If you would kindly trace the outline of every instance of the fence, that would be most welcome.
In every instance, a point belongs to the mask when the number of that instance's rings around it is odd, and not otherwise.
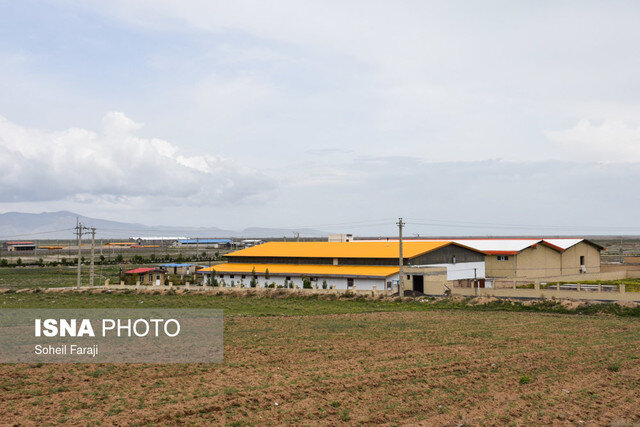
[[[571,299],[586,300],[640,302],[640,292],[627,292],[624,283],[617,286],[597,284],[590,285],[582,284],[577,284],[553,285],[547,288],[541,287],[539,283],[535,283],[533,288],[519,288],[515,287],[493,288],[477,288],[459,287],[455,286],[451,288],[452,295],[466,296],[470,297],[475,296],[486,296],[502,298],[548,299]]]

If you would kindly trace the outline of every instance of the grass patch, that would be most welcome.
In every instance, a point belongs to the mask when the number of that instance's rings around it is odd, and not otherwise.
[[[140,308],[143,303],[144,307],[163,308],[212,308],[224,310],[225,316],[294,316],[406,311],[425,311],[437,309],[482,311],[539,312],[594,315],[599,314],[640,317],[640,307],[628,307],[613,303],[601,303],[587,304],[572,308],[564,306],[558,301],[550,300],[543,300],[525,304],[519,301],[497,300],[482,304],[475,304],[473,298],[412,299],[406,298],[402,300],[397,298],[371,299],[360,296],[336,299],[331,298],[325,299],[316,296],[312,299],[303,294],[272,294],[251,296],[189,292],[160,294],[134,292],[128,290],[96,293],[86,291],[57,293],[29,292],[18,293],[8,292],[0,294],[0,307],[5,308]],[[327,330],[346,328],[346,326],[328,325]],[[348,327],[359,327],[355,324]]]

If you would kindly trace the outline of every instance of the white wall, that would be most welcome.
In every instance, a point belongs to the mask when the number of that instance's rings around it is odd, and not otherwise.
[[[485,261],[479,262],[465,262],[441,264],[436,264],[413,266],[412,267],[447,267],[447,280],[474,279],[474,269],[476,269],[475,274],[476,278],[485,278]]]
[[[375,285],[377,290],[381,290],[385,289],[385,279],[360,278],[355,277],[354,284],[355,289],[366,290],[371,290]],[[339,277],[318,277],[318,281],[312,281],[312,287],[315,283],[319,289],[322,289],[323,281],[327,281],[327,289],[332,287],[336,289],[347,289],[347,278]],[[235,274],[232,280],[229,274],[224,274],[222,279],[220,273],[216,273],[216,278],[220,284],[223,279],[227,287],[231,286],[231,281],[234,281],[237,287],[242,280],[245,287],[249,287],[253,276],[249,273],[245,275],[245,279],[241,279],[241,274]],[[265,287],[265,282],[268,284],[275,283],[276,286],[284,286],[285,276],[280,276],[270,275],[268,281],[264,275],[256,275],[258,287]],[[302,276],[291,276],[290,282],[302,289],[303,285]],[[208,285],[210,274],[203,274],[205,278],[204,280]],[[388,281],[397,280],[397,274],[391,278],[387,278]]]

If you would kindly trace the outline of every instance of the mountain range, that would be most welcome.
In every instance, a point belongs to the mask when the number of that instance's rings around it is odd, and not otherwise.
[[[0,240],[39,240],[62,239],[74,239],[74,228],[78,219],[85,227],[96,227],[96,238],[107,238],[154,237],[162,236],[167,237],[217,237],[254,238],[283,237],[292,238],[295,234],[299,233],[301,237],[326,237],[329,233],[323,231],[311,229],[266,228],[254,227],[246,228],[240,231],[230,230],[213,227],[152,226],[136,223],[127,223],[89,217],[66,211],[36,213],[8,212],[0,215]]]

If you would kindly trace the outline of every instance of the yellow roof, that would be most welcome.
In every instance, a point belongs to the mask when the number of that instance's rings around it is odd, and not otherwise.
[[[378,277],[387,277],[398,273],[399,268],[391,266],[356,266],[314,265],[288,264],[263,264],[241,263],[224,263],[199,270],[198,273],[209,272],[213,270],[218,274],[229,273],[251,273],[255,267],[256,275],[264,275],[267,268],[270,274],[281,275],[333,276],[355,276]]]
[[[294,257],[317,258],[398,258],[399,246],[398,242],[377,241],[357,242],[269,242],[226,254],[230,257]],[[408,241],[403,243],[403,257],[412,258],[417,256],[451,244],[451,241],[442,241],[414,242]]]

